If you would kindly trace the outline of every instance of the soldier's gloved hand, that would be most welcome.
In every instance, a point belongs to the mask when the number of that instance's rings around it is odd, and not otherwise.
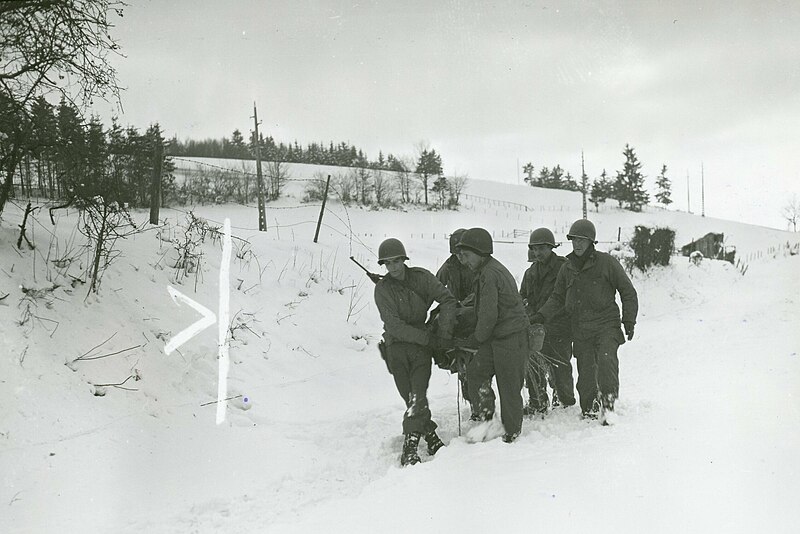
[[[369,272],[371,273],[367,273],[367,275],[373,283],[377,284],[383,277],[384,276],[374,273]]]
[[[624,322],[623,325],[627,340],[630,341],[633,339],[634,335],[634,327],[635,323],[631,322]]]
[[[532,316],[530,320],[531,324],[544,324],[545,320],[544,316],[541,313],[537,312]]]

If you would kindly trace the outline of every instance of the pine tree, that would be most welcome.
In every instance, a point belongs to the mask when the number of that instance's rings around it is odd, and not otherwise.
[[[634,149],[627,144],[622,154],[625,156],[625,160],[622,171],[617,171],[614,190],[616,198],[621,204],[626,204],[629,210],[637,212],[641,211],[642,207],[649,202],[649,195],[644,189],[644,181],[645,177],[641,172],[642,163],[639,162]]]
[[[672,203],[671,196],[671,181],[666,176],[667,166],[664,164],[657,180],[656,185],[658,187],[658,191],[655,196],[657,201],[666,207]]]
[[[418,162],[417,161],[416,173],[420,175],[424,191],[425,204],[428,204],[428,186],[429,178],[433,176],[439,176],[443,174],[441,158],[435,151],[435,149],[428,150],[426,149],[421,152]]]
[[[524,165],[522,169],[526,176],[524,180],[527,183],[532,186],[534,185],[534,172],[535,168],[531,162],[529,162]]]
[[[440,208],[444,210],[447,205],[447,200],[449,189],[449,184],[446,178],[441,174],[434,183],[431,189],[431,191],[437,195],[437,202]]]
[[[550,169],[544,165],[540,170],[539,174],[535,181],[535,185],[539,187],[546,187],[550,176]]]
[[[571,173],[567,172],[562,183],[562,187],[560,187],[569,191],[580,191],[581,189],[580,185],[577,182],[572,176]]]
[[[603,202],[609,198],[611,198],[612,190],[613,185],[608,178],[605,168],[598,179],[594,180],[590,190],[590,196],[588,200],[593,204],[599,213],[599,203]]]
[[[244,141],[243,135],[239,129],[235,129],[232,134],[232,137],[230,143],[231,148],[233,157],[237,159],[249,159],[250,155],[249,154],[248,149]]]
[[[86,154],[85,132],[79,110],[70,102],[62,98],[57,109],[57,158],[59,173],[64,177],[67,192],[77,192],[84,184],[84,177]]]

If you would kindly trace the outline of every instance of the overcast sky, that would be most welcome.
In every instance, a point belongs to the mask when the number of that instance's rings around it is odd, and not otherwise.
[[[121,123],[142,127],[158,121],[167,135],[185,138],[229,137],[236,127],[248,135],[254,100],[258,105],[262,133],[286,141],[351,142],[376,159],[378,150],[409,156],[423,139],[442,156],[445,173],[516,183],[524,163],[563,167],[579,178],[581,149],[590,180],[606,169],[611,175],[622,166],[625,143],[637,149],[652,196],[655,178],[664,163],[673,182],[674,207],[687,209],[687,172],[691,181],[691,210],[699,214],[701,164],[705,167],[705,214],[786,229],[779,212],[795,194],[800,194],[800,1],[588,1],[582,2],[396,1],[301,1],[127,0],[130,4],[114,33],[127,57],[115,60],[124,91]],[[105,120],[111,113],[98,107]]]

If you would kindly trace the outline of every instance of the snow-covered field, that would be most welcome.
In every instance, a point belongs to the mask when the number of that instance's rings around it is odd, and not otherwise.
[[[258,233],[255,209],[243,206],[198,206],[193,212],[217,226],[230,217],[234,236],[230,291],[233,336],[225,423],[215,425],[218,373],[216,328],[209,328],[168,356],[164,344],[200,317],[194,310],[169,299],[168,284],[215,311],[219,296],[220,242],[207,239],[200,271],[177,281],[172,242],[183,236],[184,212],[164,209],[165,225],[118,243],[123,253],[107,270],[98,295],[86,297],[87,285],[75,281],[87,267],[75,211],[61,211],[55,227],[41,211],[31,229],[38,249],[15,251],[22,211],[9,205],[0,224],[0,297],[0,387],[0,532],[534,532],[796,532],[800,484],[800,257],[779,252],[752,260],[744,276],[730,264],[709,260],[696,267],[680,256],[668,267],[633,275],[641,305],[635,340],[621,347],[620,423],[610,428],[581,420],[576,406],[525,423],[518,442],[466,443],[465,404],[458,405],[456,377],[434,367],[428,398],[447,447],[419,465],[400,469],[402,402],[375,348],[382,331],[368,279],[348,259],[351,254],[377,272],[374,253],[385,235],[402,238],[413,264],[435,270],[447,256],[446,234],[456,228],[483,225],[497,236],[496,255],[519,279],[527,266],[524,238],[512,234],[547,224],[563,240],[563,228],[580,215],[579,195],[474,180],[467,194],[531,205],[529,212],[475,200],[459,212],[373,211],[329,203],[318,245],[312,242],[319,207],[298,207],[303,182],[290,184],[287,197],[268,205],[268,232]],[[675,228],[677,246],[711,231],[724,233],[743,255],[797,239],[797,234],[655,209],[637,215],[606,207],[593,214],[602,242],[629,236],[635,223]],[[311,169],[296,165],[294,178],[310,177]],[[73,262],[53,262],[72,251]],[[136,212],[136,221],[147,221],[147,212]]]

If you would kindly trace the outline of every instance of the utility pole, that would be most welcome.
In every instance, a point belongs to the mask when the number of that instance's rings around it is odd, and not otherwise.
[[[587,206],[587,176],[585,172],[584,161],[584,153],[582,149],[581,154],[582,178],[582,214],[584,219],[588,219]]]
[[[258,124],[256,104],[254,101],[254,142],[256,162],[257,180],[259,231],[266,231],[267,229],[265,209],[263,180],[260,156],[260,139],[258,129]]]
[[[693,213],[691,212],[690,193],[690,183],[688,169],[687,172],[687,213]]]
[[[705,217],[704,204],[704,169],[702,161],[701,163],[701,217]]]
[[[161,140],[160,129],[156,123],[154,130],[154,152],[153,171],[151,181],[150,216],[149,220],[150,224],[158,225],[159,212],[161,200],[161,177],[163,153],[163,148]]]

